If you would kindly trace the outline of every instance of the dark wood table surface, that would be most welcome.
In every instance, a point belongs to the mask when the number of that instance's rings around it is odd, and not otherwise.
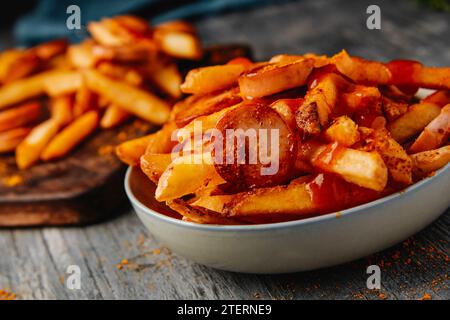
[[[109,221],[88,227],[0,230],[0,289],[16,293],[18,298],[46,299],[299,299],[419,299],[428,295],[433,299],[449,299],[449,245],[450,209],[429,227],[397,246],[377,254],[343,265],[316,271],[281,275],[254,275],[223,272],[192,263],[172,253],[160,244],[149,234],[131,209]],[[206,44],[233,42],[249,43],[253,46],[256,58],[263,59],[279,53],[314,52],[332,54],[345,47],[352,54],[382,60],[401,58],[417,59],[429,65],[450,66],[450,14],[437,12],[418,6],[417,1],[377,1],[381,8],[381,30],[368,30],[365,24],[367,16],[366,9],[370,1],[315,1],[306,0],[269,5],[198,19],[196,23]],[[372,264],[378,264],[382,269],[381,290],[368,290],[366,268]],[[66,287],[67,269],[68,265],[78,265],[81,270],[81,290],[70,290]],[[128,265],[120,265],[123,259],[128,259]]]

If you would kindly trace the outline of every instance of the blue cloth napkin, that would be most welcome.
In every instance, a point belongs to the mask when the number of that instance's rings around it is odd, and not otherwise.
[[[14,36],[16,41],[19,45],[28,46],[41,42],[52,39],[64,37],[68,38],[73,42],[78,42],[88,35],[87,31],[85,27],[89,21],[97,20],[103,17],[112,16],[124,13],[131,13],[138,14],[142,10],[146,13],[145,16],[150,17],[152,24],[174,19],[185,19],[201,15],[216,14],[226,10],[230,10],[258,4],[270,2],[272,0],[199,0],[191,1],[169,0],[59,0],[41,0],[37,5],[33,11],[19,19],[14,26]],[[66,25],[66,21],[69,16],[66,12],[68,6],[74,4],[79,5],[81,13],[81,22],[82,28],[79,30],[69,30]]]

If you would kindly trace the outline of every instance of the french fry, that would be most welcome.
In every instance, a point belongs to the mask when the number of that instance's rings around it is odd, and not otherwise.
[[[388,176],[388,170],[380,154],[376,151],[370,152],[361,151],[343,147],[338,145],[337,142],[326,146],[312,161],[313,166],[326,172],[334,173],[338,175],[348,182],[353,183],[359,186],[377,191],[381,191],[386,187]]]
[[[210,153],[187,155],[179,157],[172,161],[172,162],[162,174],[158,182],[158,185],[155,194],[155,198],[159,201],[165,201],[182,197],[182,196],[193,193],[202,188],[222,184],[226,182],[215,170]]]
[[[306,84],[307,78],[312,70],[314,63],[312,59],[305,59],[294,62],[285,64],[283,63],[270,64],[256,67],[245,72],[239,79],[239,86],[243,97],[250,98],[254,98],[263,97]]]
[[[47,71],[27,78],[21,79],[0,87],[0,109],[4,108],[6,107],[43,94],[45,90],[45,83],[47,79],[52,77],[55,75],[55,71]]]
[[[143,172],[148,176],[150,180],[157,184],[159,179],[163,173],[172,162],[172,154],[168,153],[146,153],[140,157],[140,167]]]
[[[194,119],[201,116],[205,116],[237,104],[243,100],[239,95],[239,91],[237,87],[218,93],[213,93],[205,95],[194,95],[186,99],[181,101],[174,106],[171,113],[171,119],[175,121],[177,125],[181,127],[186,125]]]
[[[163,52],[169,55],[177,58],[193,60],[199,60],[202,56],[202,50],[200,42],[197,36],[192,33],[181,30],[176,30],[169,28],[161,28],[156,28],[154,33],[154,37],[156,42]]]
[[[139,117],[156,124],[162,124],[168,119],[170,111],[169,104],[156,96],[148,92],[139,89],[124,82],[112,80],[93,70],[86,70],[84,73],[84,77],[89,88],[98,94],[106,97],[110,102]]]
[[[178,98],[182,95],[180,87],[182,82],[182,78],[180,73],[176,64],[168,62],[161,63],[153,63],[153,67],[152,67],[150,72],[148,72],[151,79],[157,86],[172,97],[174,98]]]
[[[97,128],[99,117],[97,111],[89,111],[77,119],[65,128],[52,139],[42,152],[41,157],[42,160],[47,161],[62,157],[69,153],[70,151],[80,143]]]
[[[120,65],[116,63],[110,62],[102,62],[98,65],[97,69],[99,72],[107,76],[118,80],[122,80],[130,84],[135,86],[139,86],[143,83],[144,79],[142,75],[133,68],[128,66]]]
[[[439,90],[441,91],[437,91],[423,99],[422,102],[427,103],[432,103],[437,105],[440,107],[442,107],[450,103],[450,90]]]
[[[174,122],[169,122],[164,124],[162,128],[154,134],[154,138],[150,139],[150,140],[145,151],[147,153],[151,153],[155,154],[162,153],[169,153],[173,151],[173,147],[179,142],[177,141],[173,141],[173,137],[175,136],[176,131],[178,128]]]
[[[142,155],[144,155],[146,149],[150,141],[155,138],[156,133],[152,133],[143,137],[138,138],[124,142],[116,147],[116,154],[122,162],[126,163],[130,166],[134,166],[139,164],[140,159]]]
[[[228,88],[234,85],[245,68],[243,65],[237,64],[229,64],[225,65],[213,66],[200,68],[189,71],[184,82],[181,86],[181,91],[185,93],[200,94],[206,94],[215,91]]]
[[[395,101],[387,97],[383,96],[382,99],[382,108],[384,113],[390,122],[396,119],[406,113],[408,109],[408,103],[400,101]]]
[[[382,63],[349,56],[345,50],[342,50],[341,52],[333,56],[331,60],[339,71],[340,72],[351,79],[356,83],[372,85],[377,84],[390,84],[392,78],[391,71]]]
[[[0,79],[4,84],[13,82],[19,79],[24,78],[32,73],[41,65],[41,61],[37,55],[33,51],[27,50],[23,51],[19,51],[17,55],[11,60],[9,60],[9,65],[2,67],[6,69],[5,70]]]
[[[321,77],[321,78],[315,87],[308,91],[306,95],[303,103],[297,111],[296,114],[296,120],[298,128],[308,135],[316,135],[321,132],[323,126],[329,123],[329,115],[333,110],[337,102],[339,88],[345,80],[341,77],[333,73],[329,73]]]
[[[61,96],[53,97],[50,101],[50,106],[51,118],[60,124],[60,126],[64,126],[71,122],[73,118],[73,101],[72,96],[68,95],[63,95]]]
[[[21,143],[17,146],[16,153],[16,160],[17,166],[21,169],[26,169],[30,167],[39,160],[42,152],[52,138],[57,134],[60,124],[57,120],[53,119],[49,119],[35,127],[32,130]]]
[[[314,62],[314,68],[319,68],[324,66],[330,63],[330,62],[329,58],[325,55],[319,55],[308,53],[307,54],[301,55],[291,55],[283,54],[277,55],[273,57],[269,60],[269,62],[274,63],[292,63],[301,60],[308,59],[312,59]]]
[[[333,142],[337,142],[344,146],[349,147],[356,143],[360,140],[360,134],[358,130],[358,127],[354,121],[350,118],[346,116],[342,116],[336,119],[335,119],[333,123],[327,128],[325,132],[325,136],[329,141]]]
[[[36,121],[40,118],[42,114],[42,110],[40,102],[28,102],[30,103],[25,103],[17,107],[0,112],[0,132],[5,131],[26,125]]]
[[[123,123],[131,117],[131,114],[128,112],[119,107],[114,105],[110,105],[105,111],[105,112],[102,117],[100,122],[100,126],[105,129],[107,129],[115,127]]]
[[[88,40],[81,43],[77,45],[72,45],[68,48],[67,53],[67,58],[69,63],[74,67],[82,69],[94,67],[99,62],[100,58],[93,53],[94,47],[94,43]]]
[[[155,45],[151,42],[146,41],[144,42],[139,42],[131,44],[124,46],[104,46],[95,44],[92,49],[92,53],[97,60],[107,60],[128,63],[132,63],[143,62],[156,59],[157,55],[157,49]]]
[[[450,89],[450,67],[443,67],[439,68],[435,67],[427,67],[416,61],[399,60],[390,62],[386,65],[392,74],[390,84],[399,85],[422,88],[441,89]]]
[[[0,153],[6,153],[14,151],[16,148],[21,142],[29,133],[31,129],[32,128],[16,128],[11,130],[3,132],[0,133]]]
[[[74,101],[73,110],[73,114],[75,118],[80,116],[89,110],[97,108],[97,95],[87,87],[87,85],[83,82],[76,92]]]
[[[276,111],[287,125],[288,125],[291,130],[295,131],[296,127],[295,111],[298,109],[303,102],[303,99],[279,99],[269,106]]]
[[[409,185],[412,184],[412,168],[413,166],[412,161],[402,146],[392,138],[388,130],[384,126],[375,129],[374,134],[374,142],[375,148],[381,155],[394,181],[398,182],[405,185]]]
[[[44,84],[43,82],[45,92],[51,97],[74,93],[81,87],[83,82],[81,74],[77,71],[65,70],[55,70],[44,77]]]
[[[408,111],[388,125],[388,128],[392,136],[397,142],[402,143],[406,141],[410,138],[422,131],[432,120],[438,116],[441,110],[437,105],[430,103],[418,103],[420,104],[415,104],[409,107]]]
[[[68,47],[68,43],[67,40],[63,39],[57,39],[40,44],[30,49],[34,54],[42,60],[45,61],[49,60],[55,57],[56,56],[64,53]]]
[[[242,224],[242,222],[210,213],[206,210],[199,210],[192,207],[182,200],[180,199],[174,199],[176,200],[167,201],[167,205],[172,209],[176,211],[183,216],[183,221],[193,222],[203,224],[233,225],[237,225]]]
[[[450,161],[450,144],[439,149],[429,150],[410,155],[413,161],[413,166],[414,174],[418,176],[424,176],[429,174],[447,165]]]
[[[438,148],[442,145],[449,139],[450,135],[450,104],[449,104],[442,109],[439,115],[435,118],[427,125],[419,136],[412,145],[409,150],[412,153],[416,153],[429,150]]]

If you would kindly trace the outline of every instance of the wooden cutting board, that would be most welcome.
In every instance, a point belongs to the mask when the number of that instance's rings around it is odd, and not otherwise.
[[[38,164],[27,170],[21,171],[17,169],[13,155],[0,157],[0,227],[34,226],[51,225],[75,225],[93,223],[120,210],[126,203],[126,199],[123,189],[123,174],[126,168],[117,158],[114,153],[114,147],[119,143],[145,134],[156,128],[139,120],[135,120],[116,129],[99,131],[79,147],[69,156],[57,161]]]

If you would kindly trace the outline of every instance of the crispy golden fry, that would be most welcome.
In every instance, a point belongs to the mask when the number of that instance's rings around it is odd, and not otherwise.
[[[400,101],[396,101],[384,96],[382,98],[382,108],[384,113],[389,121],[392,121],[396,119],[407,112],[408,108],[408,103]]]
[[[267,188],[261,188],[248,192],[244,192],[232,195],[214,195],[200,198],[191,204],[192,206],[204,208],[228,216],[270,215],[275,213],[280,214],[289,214],[296,215],[309,214],[317,211],[317,207],[313,204],[311,196],[304,178],[300,179],[294,180],[287,186],[278,186]]]
[[[62,70],[55,70],[43,78],[43,83],[45,92],[51,97],[74,93],[82,86],[83,81],[82,76],[78,71]]]
[[[313,67],[314,63],[312,59],[305,59],[290,63],[278,63],[259,66],[244,73],[239,79],[239,84],[242,96],[248,98],[255,98],[262,97],[277,93],[286,90],[304,85]]]
[[[92,53],[97,60],[108,60],[126,63],[130,63],[143,62],[156,59],[158,53],[155,45],[151,42],[145,41],[146,42],[140,42],[129,44],[126,46],[103,46],[98,44],[94,45],[92,49]]]
[[[169,104],[149,92],[142,90],[121,81],[117,81],[107,78],[97,71],[91,70],[86,70],[84,73],[84,77],[89,88],[98,94],[104,96],[112,103],[137,116],[156,124],[162,124],[168,119],[170,111]]]
[[[338,92],[339,88],[345,81],[341,76],[331,73],[329,73],[322,77],[318,82],[316,86],[307,92],[304,102],[296,112],[296,120],[298,128],[308,135],[316,135],[320,133],[323,126],[328,124],[330,114],[335,107],[338,97]]]
[[[450,104],[447,104],[441,111],[439,115],[435,118],[427,125],[419,136],[412,145],[409,150],[412,153],[416,153],[433,149],[435,149],[441,146],[449,139],[450,135]]]
[[[432,120],[438,116],[441,110],[437,105],[430,103],[418,103],[420,104],[415,104],[409,107],[408,111],[388,125],[388,128],[392,136],[397,142],[402,143],[406,141],[410,138],[422,131]]]
[[[377,151],[369,152],[356,150],[340,146],[336,142],[323,148],[321,152],[316,155],[312,160],[312,165],[326,172],[334,173],[340,176],[348,182],[353,183],[359,186],[378,191],[383,190],[387,183],[388,175],[388,171],[383,159]]]
[[[30,167],[39,160],[42,152],[52,138],[57,134],[60,124],[57,120],[53,119],[49,119],[35,127],[32,130],[26,137],[18,146],[16,150],[16,160],[17,166],[21,169],[26,169]]]
[[[161,175],[155,194],[155,198],[159,201],[164,201],[179,198],[185,195],[193,193],[202,188],[222,184],[226,182],[215,170],[210,153],[187,155],[176,158]]]
[[[193,222],[203,224],[233,225],[243,224],[241,222],[228,218],[216,215],[206,210],[201,210],[193,208],[181,199],[174,199],[176,200],[167,201],[167,205],[172,209],[176,211],[182,215],[184,221]]]
[[[17,107],[0,112],[0,132],[24,126],[37,121],[42,115],[42,110],[40,102],[28,102],[30,103],[25,103]]]
[[[114,105],[110,105],[105,111],[104,115],[102,117],[100,122],[100,126],[105,129],[107,129],[115,127],[123,123],[131,117],[131,114],[128,112],[119,107]]]
[[[16,128],[11,130],[3,132],[0,133],[0,153],[5,153],[14,151],[16,148],[21,142],[29,133],[31,129],[32,128]]]
[[[68,95],[64,95],[60,96],[54,97],[50,100],[50,104],[51,118],[60,124],[60,126],[64,126],[71,122],[73,118],[73,101],[72,96]]]
[[[174,140],[176,139],[172,139],[176,136],[177,125],[173,122],[169,122],[164,124],[162,128],[157,132],[155,133],[154,138],[150,140],[147,147],[145,151],[147,153],[169,153],[173,151],[173,147],[179,142]]]
[[[97,111],[89,111],[77,119],[65,128],[52,139],[42,152],[41,157],[42,160],[47,161],[62,157],[69,153],[70,151],[80,143],[97,128],[99,117]]]
[[[110,62],[102,62],[98,65],[97,69],[99,72],[107,76],[118,80],[122,80],[132,85],[136,86],[140,86],[144,81],[143,76],[133,68],[128,66],[120,65],[116,63]]]
[[[172,162],[172,154],[168,153],[146,153],[140,157],[140,167],[143,172],[148,176],[150,180],[157,184],[159,179],[163,173]]]
[[[12,82],[25,77],[29,75],[35,71],[41,64],[41,60],[33,51],[29,50],[18,51],[16,50],[11,53],[7,53],[3,54],[6,58],[0,58],[1,69],[0,76],[0,82],[4,84]]]
[[[371,87],[359,85],[352,85],[346,84],[352,89],[347,92],[342,93],[340,97],[342,104],[352,111],[358,111],[370,108],[379,103],[381,98],[381,93],[377,87]],[[342,86],[345,82],[340,79],[338,83]]]
[[[414,174],[420,177],[431,173],[447,165],[450,161],[450,145],[447,145],[438,149],[420,152],[415,154],[412,154],[411,157],[413,161],[413,166]]]
[[[156,134],[155,133],[128,141],[122,143],[116,147],[116,153],[120,160],[129,165],[132,166],[139,164],[140,159],[142,155],[144,155],[146,149],[150,141],[154,138]]]
[[[94,43],[88,40],[76,45],[72,45],[68,48],[67,53],[67,58],[69,63],[74,67],[82,69],[87,68],[91,68],[95,66],[99,61],[100,57],[94,55]]]
[[[450,90],[439,90],[441,91],[437,91],[423,99],[422,102],[427,103],[432,103],[442,107],[450,103]]]
[[[291,130],[295,131],[296,127],[295,110],[297,110],[303,102],[303,99],[278,99],[269,106],[276,111]]]
[[[373,142],[376,150],[380,153],[394,181],[407,185],[412,184],[412,161],[402,146],[392,138],[388,130],[383,126],[375,129]]]
[[[342,50],[341,52],[333,56],[331,60],[339,71],[340,72],[351,79],[356,83],[372,85],[375,84],[390,84],[392,76],[390,70],[382,63],[349,56],[345,50]]]
[[[435,67],[426,67],[416,61],[398,60],[389,62],[387,66],[391,73],[391,78],[390,83],[396,85],[400,85],[420,88],[441,89],[450,89],[450,67],[443,67],[439,68]]]
[[[229,88],[235,84],[241,74],[246,68],[240,64],[229,64],[227,65],[223,65],[207,67],[191,70],[187,75],[184,82],[181,86],[182,92],[196,94],[206,94],[217,90]]]
[[[356,124],[352,119],[347,116],[342,116],[336,119],[335,119],[333,123],[327,128],[325,132],[325,136],[329,141],[333,142],[337,142],[344,146],[349,147],[356,143],[360,140],[360,134],[358,130],[358,126]]]
[[[30,49],[34,54],[42,60],[45,61],[49,60],[55,57],[64,53],[68,47],[68,43],[67,40],[63,39],[57,39],[40,44]]]
[[[48,71],[27,78],[21,79],[0,87],[0,109],[4,108],[6,107],[43,94],[45,90],[45,83],[48,79],[53,77],[58,74],[59,71]]]
[[[139,38],[148,37],[151,31],[147,22],[137,17],[131,16],[117,16],[119,17],[105,18],[98,22],[90,22],[88,25],[88,29],[94,39],[99,43],[106,46],[122,46],[131,44]]]
[[[162,62],[160,63],[153,63],[149,70],[146,71],[153,83],[154,83],[162,90],[169,95],[174,98],[178,98],[182,95],[180,87],[182,82],[182,78],[180,73],[176,64],[171,62]]]
[[[171,113],[171,119],[175,121],[177,125],[181,127],[186,125],[194,119],[203,116],[211,114],[240,103],[242,99],[239,94],[239,89],[237,87],[218,93],[214,93],[203,95],[193,95],[175,104]]]
[[[80,116],[89,110],[97,108],[97,101],[98,103],[97,95],[87,87],[84,81],[76,92],[74,101],[73,110],[73,114],[75,118]]]
[[[308,59],[312,59],[314,62],[314,68],[319,68],[324,66],[330,63],[330,62],[329,58],[325,55],[317,55],[309,53],[302,55],[289,55],[283,54],[277,55],[273,57],[268,61],[271,63],[292,63],[301,60]]]
[[[177,58],[193,60],[199,60],[202,56],[202,50],[200,42],[197,36],[190,32],[186,32],[182,30],[175,30],[165,27],[167,28],[156,28],[154,35],[155,41],[162,51],[169,55]]]

